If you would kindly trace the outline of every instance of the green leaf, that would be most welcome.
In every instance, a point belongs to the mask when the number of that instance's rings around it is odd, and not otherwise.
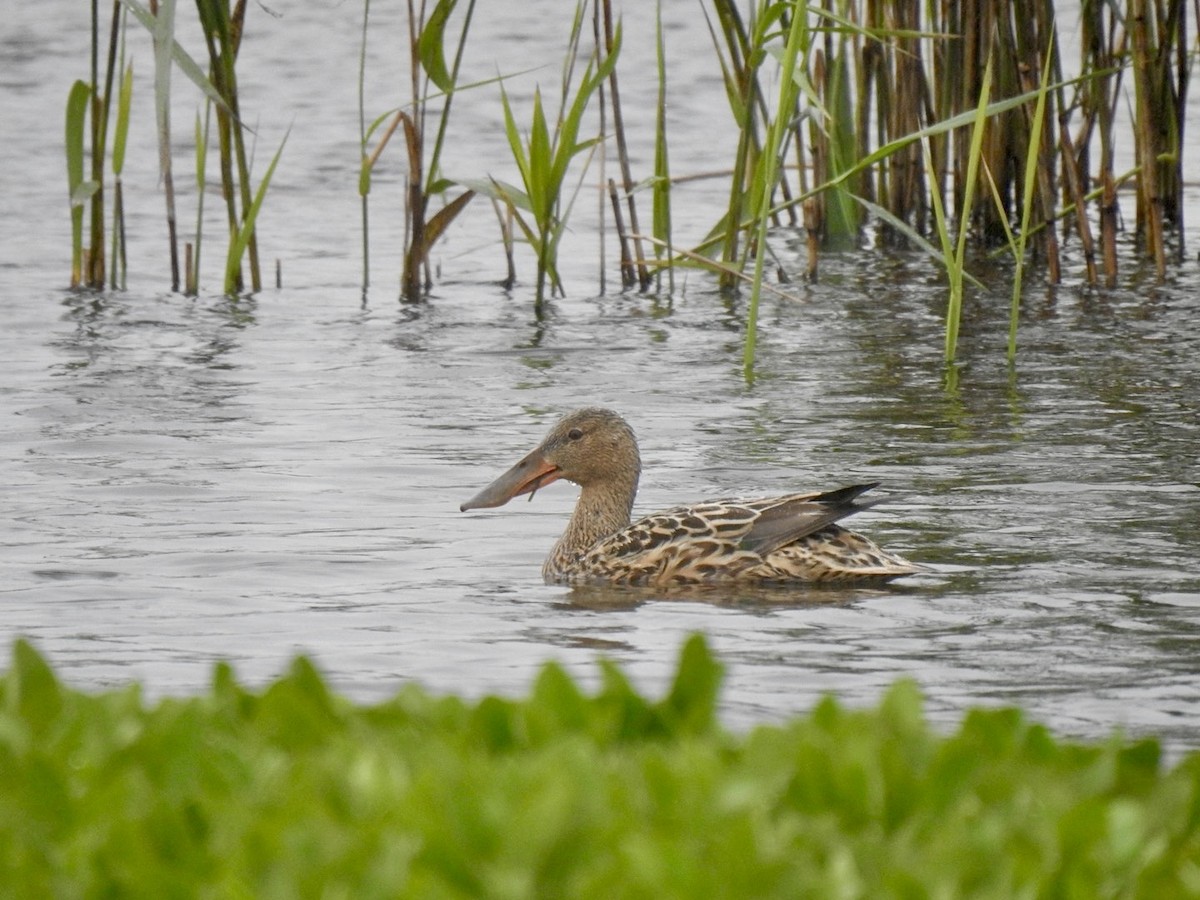
[[[829,123],[830,173],[836,176],[855,167],[857,149],[853,106],[851,96],[851,76],[847,56],[850,51],[843,41],[833,61],[831,73]],[[853,194],[857,189],[857,179],[852,176],[850,180],[831,189],[826,206],[827,213],[825,222],[826,234],[833,246],[851,250],[856,244],[859,228],[858,206],[854,203]]]
[[[656,57],[658,84],[658,98],[655,125],[655,147],[654,176],[651,180],[652,186],[652,232],[657,241],[655,248],[656,259],[661,258],[664,250],[668,260],[673,256],[671,220],[671,189],[668,142],[666,120],[667,90],[666,50],[662,24],[662,0],[658,0],[656,7]],[[668,273],[672,290],[674,283],[674,270],[669,266]]]
[[[236,234],[230,242],[226,263],[225,282],[225,294],[232,296],[236,289],[237,273],[241,258],[245,251],[255,227],[257,216],[260,210],[274,172],[290,134],[289,128],[272,159],[254,196],[252,203],[245,213]]]
[[[91,88],[85,81],[76,80],[68,93],[65,116],[65,148],[68,190],[71,208],[72,246],[72,286],[78,285],[82,278],[82,259],[84,202],[91,196],[91,191],[81,195],[84,175],[84,148]]]
[[[1022,219],[1018,236],[1014,247],[1006,216],[1001,216],[1015,259],[1015,267],[1010,307],[1010,323],[1008,343],[1008,357],[1010,364],[1015,360],[1020,307],[1021,290],[1023,281],[1026,241],[1030,231],[1029,224],[1032,213],[1032,200],[1039,167],[1042,159],[1041,150],[1046,104],[1051,76],[1051,67],[1055,57],[1054,52],[1047,52],[1042,70],[1026,156],[1022,200]]]
[[[851,195],[853,199],[876,218],[887,223],[908,242],[913,246],[923,251],[932,259],[940,264],[944,262],[944,254],[911,225],[898,217],[889,210],[858,195]],[[968,272],[963,272],[964,278],[980,291],[986,291],[988,287]],[[940,198],[936,203],[940,206]]]
[[[71,206],[76,209],[84,207],[89,200],[100,190],[101,186],[99,182],[90,179],[81,182],[77,185],[70,198]]]
[[[591,716],[591,708],[583,693],[561,666],[551,662],[544,665],[534,684],[531,697],[525,708],[525,715],[531,740],[535,743],[543,743],[570,733],[586,732]]]
[[[122,76],[119,93],[116,124],[112,160],[112,167],[115,174],[120,175],[123,169],[130,118],[130,114],[133,86],[133,65],[131,61],[127,66]]]
[[[4,704],[8,714],[20,717],[30,728],[35,737],[49,730],[63,709],[63,689],[45,659],[25,639],[19,639],[14,643],[12,665],[6,677],[4,687]]]
[[[302,659],[259,692],[240,686],[226,663],[216,667],[207,693],[146,704],[136,687],[114,691],[65,686],[32,647],[19,641],[0,685],[0,869],[5,896],[190,897],[706,897],[1190,897],[1197,892],[1196,848],[1200,839],[1200,752],[1188,751],[1162,771],[1156,742],[1111,738],[1089,745],[1060,740],[1012,709],[971,711],[960,725],[926,723],[919,692],[910,681],[893,686],[874,710],[849,710],[831,697],[789,720],[731,733],[704,725],[719,668],[698,636],[685,644],[672,694],[658,704],[644,699],[615,664],[601,662],[601,692],[590,698],[560,665],[545,666],[525,696],[465,702],[407,683],[386,703],[357,705],[334,694],[310,662]]]
[[[515,706],[510,702],[493,696],[483,698],[475,709],[471,717],[471,729],[483,740],[482,746],[493,752],[505,752],[524,740],[520,729],[515,726]]]
[[[753,380],[754,364],[757,336],[757,320],[767,253],[767,229],[770,216],[771,202],[778,178],[778,170],[787,138],[798,86],[795,74],[799,68],[797,64],[808,44],[807,15],[795,14],[792,19],[782,58],[783,75],[775,115],[769,125],[761,162],[755,168],[751,200],[757,248],[750,299],[747,311],[743,359],[744,376],[748,382]]]
[[[422,67],[436,86],[445,93],[452,93],[455,87],[453,79],[446,66],[444,55],[445,28],[458,0],[439,0],[421,32],[418,42],[418,53]]]
[[[207,141],[206,130],[201,120],[199,113],[196,114],[194,126],[194,130],[196,169],[195,175],[198,193],[203,194],[206,183]]]
[[[159,8],[159,17],[152,15],[148,9],[136,0],[119,0],[151,34],[159,36],[163,41],[166,57],[173,61],[183,74],[210,100],[226,111],[230,112],[224,100],[205,74],[200,65],[174,40],[173,30],[175,0],[163,0]],[[158,92],[159,77],[157,73],[167,68],[156,56],[156,93]],[[204,6],[198,2],[198,7],[203,11]],[[163,16],[169,13],[169,19]]]
[[[670,692],[662,703],[662,708],[681,730],[698,733],[712,729],[716,720],[716,705],[722,674],[722,667],[711,654],[703,637],[697,634],[689,638],[682,649],[678,670]]]

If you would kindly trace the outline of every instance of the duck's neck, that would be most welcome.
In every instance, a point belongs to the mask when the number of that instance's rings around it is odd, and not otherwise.
[[[602,539],[611,535],[630,524],[632,507],[637,488],[638,479],[636,471],[631,477],[583,487],[568,525],[546,562],[545,571],[548,576],[569,572],[580,556]]]

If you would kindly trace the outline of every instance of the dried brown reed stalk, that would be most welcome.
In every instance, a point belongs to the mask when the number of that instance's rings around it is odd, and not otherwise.
[[[1170,183],[1171,169],[1161,164],[1160,157],[1169,142],[1168,131],[1174,110],[1164,93],[1167,89],[1164,79],[1163,60],[1161,6],[1141,0],[1130,0],[1130,40],[1136,103],[1135,134],[1139,172],[1137,198],[1137,218],[1138,232],[1147,255],[1154,260],[1158,277],[1165,276],[1164,205],[1170,202]]]
[[[622,190],[627,206],[630,228],[634,236],[631,240],[635,259],[635,266],[631,268],[626,265],[627,244],[629,240],[618,222],[618,232],[621,236],[622,262],[622,282],[625,287],[631,287],[635,282],[632,274],[636,269],[636,282],[641,290],[647,290],[653,283],[643,250],[643,242],[636,236],[641,233],[634,194],[635,183],[632,177],[621,103],[617,71],[615,66],[608,76],[608,96],[612,117],[613,132],[622,182]],[[614,48],[614,24],[611,0],[602,0],[595,11],[602,20],[600,26],[604,58],[611,55]]]
[[[952,114],[947,95],[935,106],[935,98],[931,97],[922,59],[922,42],[915,34],[920,28],[920,3],[916,0],[898,0],[894,2],[868,0],[866,26],[879,33],[896,33],[894,40],[867,40],[862,49],[863,73],[859,80],[863,87],[859,97],[860,158],[866,156],[869,149],[867,141],[872,101],[876,109],[875,138],[880,146],[920,130],[924,122],[936,117],[947,117]],[[929,209],[925,171],[919,144],[912,142],[889,155],[876,172],[868,171],[862,181],[862,197],[873,199],[899,219],[910,223],[921,233],[927,229]],[[947,166],[947,136],[938,134],[930,139],[935,171],[939,173],[937,189],[941,190]],[[896,238],[895,231],[884,223],[880,234],[886,242]],[[933,46],[935,53],[957,44],[938,41]],[[950,78],[939,81],[948,90],[954,82]]]

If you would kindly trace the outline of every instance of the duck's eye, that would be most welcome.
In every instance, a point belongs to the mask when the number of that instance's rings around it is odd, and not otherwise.
[[[580,440],[583,436],[583,431],[578,428],[572,428],[568,433],[568,439],[572,441],[576,441]]]

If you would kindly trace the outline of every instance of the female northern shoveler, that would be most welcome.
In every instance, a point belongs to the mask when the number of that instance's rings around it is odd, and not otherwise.
[[[872,541],[833,523],[880,501],[855,503],[857,497],[878,483],[856,485],[826,492],[802,493],[762,499],[722,499],[656,513],[631,523],[630,515],[640,475],[640,458],[633,430],[616,412],[599,408],[582,408],[565,416],[538,447],[460,508],[464,510],[495,507],[563,478],[579,485],[581,492],[569,524],[542,568],[546,582],[665,585],[714,583],[815,582],[858,580],[882,581],[919,571],[920,567],[880,549]]]

